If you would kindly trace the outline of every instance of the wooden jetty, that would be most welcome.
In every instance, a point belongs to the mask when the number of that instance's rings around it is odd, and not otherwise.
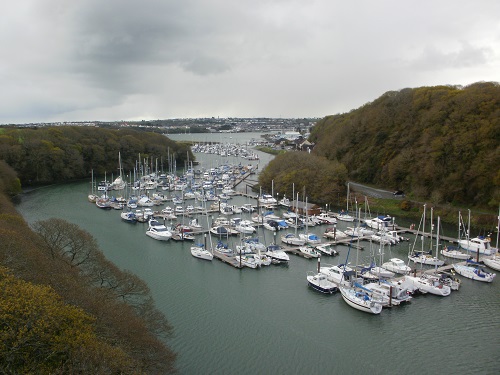
[[[213,251],[213,257],[217,259],[232,266],[236,268],[240,268],[240,269],[244,267],[242,264],[233,257],[229,256],[217,251]]]

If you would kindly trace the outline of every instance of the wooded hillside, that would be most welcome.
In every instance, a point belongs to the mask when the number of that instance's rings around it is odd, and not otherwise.
[[[0,130],[0,160],[5,160],[17,173],[23,186],[35,184],[44,184],[84,178],[89,178],[92,170],[96,176],[104,176],[105,172],[111,180],[111,174],[118,175],[118,155],[120,151],[124,174],[133,171],[140,153],[142,158],[148,158],[154,168],[163,166],[164,170],[168,171],[169,156],[175,155],[176,165],[183,168],[186,159],[194,160],[188,145],[175,142],[160,134],[124,129],[117,130],[92,127],[78,127],[62,126],[32,129],[9,128]]]
[[[348,113],[329,116],[318,122],[311,132],[310,140],[316,144],[313,154],[344,164],[347,169],[349,178],[354,181],[391,189],[404,190],[407,195],[431,200],[435,203],[452,203],[467,206],[497,208],[500,200],[500,85],[496,83],[477,83],[466,87],[445,86],[425,87],[388,92],[374,101]]]
[[[174,371],[175,355],[162,340],[170,335],[171,328],[165,318],[155,307],[147,285],[140,279],[128,272],[120,270],[105,258],[91,235],[77,226],[59,219],[51,219],[35,223],[33,231],[16,211],[8,197],[19,184],[15,174],[6,163],[0,163],[0,364],[0,374],[126,374],[167,373]]]

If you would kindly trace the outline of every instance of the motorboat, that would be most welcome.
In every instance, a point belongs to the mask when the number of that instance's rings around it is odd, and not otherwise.
[[[402,281],[401,287],[407,287],[410,291],[414,292],[418,291],[422,293],[429,293],[440,296],[449,296],[451,293],[451,287],[443,283],[437,278],[432,278],[427,275],[417,276],[412,276],[406,275]]]
[[[336,218],[331,216],[325,212],[323,212],[316,216],[317,218],[318,219],[325,224],[332,225],[337,223],[337,219]]]
[[[332,245],[328,244],[320,244],[315,246],[316,250],[323,254],[332,256],[336,256],[340,254],[339,253]]]
[[[461,284],[461,280],[452,274],[442,271],[440,272],[426,273],[422,274],[426,277],[438,278],[440,283],[442,283],[449,286],[450,287],[453,292],[453,290],[457,290],[459,289]]]
[[[406,265],[404,261],[398,258],[392,258],[387,262],[383,263],[382,266],[385,269],[396,273],[405,275],[410,273],[411,272],[411,268],[410,267]]]
[[[310,257],[316,258],[320,257],[320,254],[313,246],[309,245],[303,245],[305,246],[300,246],[298,249],[300,253],[304,254]]]
[[[345,231],[346,234],[351,237],[358,237],[371,236],[375,234],[372,230],[366,228],[360,227],[347,227]]]
[[[353,222],[354,221],[354,217],[347,212],[346,212],[342,210],[341,212],[337,214],[337,219],[341,221],[349,222]]]
[[[193,230],[197,230],[198,231],[203,229],[203,227],[199,222],[197,218],[193,218],[189,223],[189,225]]]
[[[309,286],[318,291],[322,293],[328,294],[332,294],[339,290],[338,289],[337,285],[328,279],[326,275],[320,272],[316,273],[309,271],[306,276],[307,280]]]
[[[200,259],[209,260],[211,261],[213,259],[213,255],[210,251],[205,248],[204,244],[195,244],[193,247],[192,245],[190,249],[192,256],[193,256]]]
[[[131,223],[135,223],[137,222],[137,218],[134,212],[128,211],[124,211],[120,213],[121,218],[124,222]]]
[[[424,265],[440,266],[444,265],[444,261],[437,258],[438,257],[433,257],[429,252],[416,251],[418,252],[414,252],[408,256],[409,260],[415,263],[426,264]]]
[[[285,207],[290,207],[291,205],[291,203],[289,199],[284,196],[283,197],[280,201],[279,199],[278,205]]]
[[[235,257],[236,261],[242,265],[253,269],[257,268],[261,266],[261,261],[260,257],[256,254],[252,253],[245,253],[247,254],[243,254],[237,255]]]
[[[258,238],[254,237],[246,237],[244,241],[244,246],[245,246],[250,249],[250,252],[259,253],[262,255],[262,253],[266,252],[266,247],[264,243],[260,242]]]
[[[459,239],[458,242],[461,248],[468,251],[482,254],[487,255],[494,255],[497,251],[497,249],[491,247],[491,241],[489,237],[478,236],[478,237],[467,239]]]
[[[165,240],[163,241],[169,240],[172,236],[172,232],[171,232],[167,229],[165,225],[162,224],[155,219],[149,219],[149,226],[147,232],[146,230],[146,235],[157,240]]]
[[[241,233],[246,234],[252,234],[256,232],[256,228],[252,225],[251,226],[251,222],[246,220],[241,220],[234,228],[234,229]]]
[[[222,226],[213,226],[215,227],[211,227],[209,231],[212,235],[214,235],[222,237],[226,237],[232,235],[236,235],[240,233],[236,230],[228,227]]]
[[[255,209],[251,204],[247,203],[248,204],[243,204],[241,207],[241,209],[242,211],[247,213],[251,213],[255,211]]]
[[[272,206],[277,205],[277,201],[272,195],[268,194],[261,194],[263,195],[259,196],[258,201],[261,206]]]
[[[368,291],[358,288],[347,286],[341,286],[339,287],[343,300],[350,306],[358,310],[369,313],[374,314],[379,314],[382,310],[382,304],[376,301],[370,296]]]
[[[378,296],[383,302],[384,300],[384,305],[390,306],[393,305],[398,305],[405,302],[409,302],[412,298],[411,293],[405,288],[401,287],[394,283],[388,281],[382,280],[384,281],[373,282],[365,284],[364,283],[364,287],[371,291],[373,295]]]
[[[371,219],[367,219],[364,221],[366,225],[370,227],[379,231],[389,228],[390,225],[392,225],[393,219],[390,215],[382,216],[384,215],[380,215],[376,217]]]
[[[267,246],[265,254],[271,257],[273,263],[277,264],[284,263],[288,263],[289,261],[289,255],[278,245],[273,244],[268,246]]]
[[[299,218],[299,214],[298,216],[294,211],[286,211],[281,215],[286,219],[293,219],[295,220]]]
[[[461,264],[453,264],[453,268],[455,272],[462,276],[466,277],[470,279],[485,282],[493,282],[496,275],[495,273],[491,273],[486,271],[474,262],[467,261],[465,265]]]
[[[327,276],[330,281],[334,282],[337,286],[344,285],[346,286],[350,284],[351,277],[355,276],[355,271],[347,265],[343,264],[337,265],[325,265],[320,267],[319,271]]]
[[[305,245],[306,241],[305,240],[298,237],[294,234],[292,233],[288,233],[281,236],[281,242],[289,245],[300,246],[301,246]]]
[[[172,240],[179,241],[194,241],[195,237],[191,232],[183,231],[178,225],[172,232]]]

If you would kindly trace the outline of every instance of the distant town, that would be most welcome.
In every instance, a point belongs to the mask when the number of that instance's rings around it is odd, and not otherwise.
[[[153,120],[127,121],[116,121],[108,122],[104,121],[58,122],[18,124],[4,124],[3,127],[27,127],[31,128],[51,126],[88,126],[117,128],[124,127],[166,133],[166,134],[185,133],[220,132],[236,133],[237,132],[282,132],[291,131],[303,133],[309,133],[311,127],[315,125],[319,118],[228,118],[212,117],[210,118],[192,118]]]

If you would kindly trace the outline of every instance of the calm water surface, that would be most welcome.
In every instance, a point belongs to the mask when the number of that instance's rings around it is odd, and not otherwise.
[[[256,270],[246,269],[238,270],[216,260],[208,262],[193,258],[189,251],[190,243],[155,241],[145,235],[146,224],[131,225],[120,221],[119,211],[102,211],[87,201],[91,181],[47,187],[25,194],[17,208],[29,223],[52,217],[62,218],[79,225],[95,237],[106,256],[121,268],[132,271],[147,282],[158,306],[174,327],[175,335],[167,342],[178,354],[177,366],[181,374],[338,374],[342,373],[399,374],[497,374],[500,367],[498,352],[500,341],[500,278],[488,285],[464,279],[460,290],[448,297],[416,296],[410,304],[385,310],[377,316],[362,313],[346,305],[340,295],[324,296],[307,287],[306,272],[316,270],[317,262],[292,255],[288,266],[271,266]],[[387,256],[396,256],[406,259],[408,242],[385,250]],[[346,259],[348,247],[339,247],[340,257],[323,257],[322,263],[337,263]],[[259,135],[231,134],[233,138],[221,140],[235,143],[238,136],[242,141]],[[273,241],[270,232],[260,231],[259,235],[268,242]],[[358,254],[360,261],[367,255],[369,244],[364,242],[365,249]],[[195,139],[193,135],[175,135],[172,139]],[[234,204],[246,203],[245,198],[234,198]],[[316,227],[311,230],[321,234],[326,227]],[[263,165],[272,157],[264,156],[259,162]],[[208,136],[221,139],[218,135],[202,135],[201,141]],[[356,252],[352,251],[350,261],[354,264]],[[203,156],[204,163],[216,163],[208,158]]]

